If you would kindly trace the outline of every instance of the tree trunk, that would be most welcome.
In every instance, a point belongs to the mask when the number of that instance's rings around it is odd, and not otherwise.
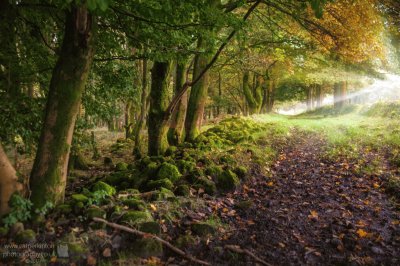
[[[347,91],[346,90],[346,82],[339,82],[334,84],[334,108],[342,108],[344,105],[345,104]]]
[[[169,103],[168,87],[171,68],[171,62],[154,62],[152,70],[152,78],[150,96],[150,105],[148,121],[148,149],[149,155],[163,155],[168,147],[167,132],[168,134],[168,124],[163,123]]]
[[[206,103],[208,86],[207,85],[209,77],[209,72],[207,71],[199,81],[191,88],[187,110],[185,121],[185,139],[188,141],[192,141],[199,135],[203,117],[205,104]],[[209,61],[209,56],[201,54],[197,54],[195,57],[193,75],[193,79],[196,79],[202,71],[207,65]],[[199,41],[198,47],[202,47],[202,40]]]
[[[40,140],[30,179],[30,187],[32,191],[31,198],[35,208],[39,208],[48,202],[55,204],[62,202],[64,200],[69,154],[76,118],[78,113],[82,95],[89,72],[91,63],[93,58],[93,18],[84,7],[74,7],[66,14],[65,33],[60,55],[53,71],[46,108],[46,112]]]
[[[21,191],[23,187],[21,183],[18,182],[17,174],[15,170],[4,151],[2,146],[0,142],[0,217],[9,212],[9,207],[8,202],[12,194],[17,191]]]
[[[250,87],[249,80],[249,71],[245,71],[243,74],[243,91],[250,115],[260,113],[260,112],[262,105],[262,99],[263,101],[262,92],[261,81],[257,80],[256,79],[255,75],[254,74],[253,81],[253,88]]]
[[[306,99],[307,111],[310,111],[312,108],[312,88],[313,87],[310,86],[306,87]]]
[[[133,108],[131,100],[128,100],[125,105],[125,109],[124,114],[125,123],[124,127],[125,129],[125,138],[127,139],[131,138],[132,134],[131,133],[131,125],[132,127],[131,118],[131,109]]]
[[[269,83],[267,97],[267,109],[266,107],[267,113],[268,113],[272,112],[274,103],[274,96],[275,84],[275,80],[271,79],[270,78]]]
[[[147,61],[145,58],[142,63],[142,85],[141,104],[140,117],[139,115],[135,129],[135,141],[134,154],[139,157],[142,155],[141,144],[142,146],[142,131],[144,124],[146,115],[148,108],[148,83],[147,74],[148,68]]]
[[[322,103],[322,87],[321,85],[317,85],[316,90],[316,107],[319,108],[321,107]]]
[[[218,91],[219,101],[217,105],[216,113],[216,117],[219,117],[221,113],[221,106],[219,105],[221,105],[220,101],[221,103],[222,91],[222,81],[221,72],[219,72],[218,75]]]
[[[171,144],[176,145],[182,143],[184,136],[184,128],[185,118],[187,107],[187,92],[182,97],[174,111],[172,115],[172,118],[168,135],[168,139]],[[187,81],[185,80],[186,70],[186,64],[178,62],[176,68],[175,92],[175,93],[179,93],[179,92],[183,85]]]

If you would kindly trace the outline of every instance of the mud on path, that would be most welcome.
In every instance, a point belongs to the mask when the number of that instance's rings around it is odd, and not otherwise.
[[[249,250],[272,265],[390,265],[400,265],[400,212],[393,207],[387,196],[379,186],[381,181],[378,175],[365,175],[357,173],[355,166],[346,162],[331,162],[323,159],[323,150],[326,145],[324,139],[315,134],[294,132],[289,144],[281,149],[278,159],[272,167],[270,177],[255,174],[241,189],[231,196],[234,202],[250,199],[253,203],[251,207],[236,211],[238,217],[233,218],[227,215],[221,220],[234,228],[230,235],[210,244],[205,248],[191,251],[198,256],[204,258],[214,265],[255,265],[254,261],[249,257],[222,252],[221,247],[227,244],[239,245]]]

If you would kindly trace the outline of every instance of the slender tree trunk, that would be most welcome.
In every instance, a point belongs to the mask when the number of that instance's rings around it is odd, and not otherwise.
[[[139,158],[142,154],[141,146],[142,144],[142,132],[144,125],[146,115],[148,108],[148,78],[147,80],[148,64],[147,59],[142,60],[142,86],[141,101],[141,105],[140,114],[136,124],[135,131],[135,141],[134,154],[138,156]]]
[[[149,155],[162,155],[168,147],[168,143],[167,136],[169,125],[164,123],[165,114],[169,104],[169,99],[168,90],[171,67],[171,62],[154,62],[152,70],[152,78],[150,96],[150,105],[148,121],[148,149]]]
[[[221,72],[219,72],[218,75],[218,91],[219,101],[216,108],[217,108],[216,111],[216,116],[219,117],[221,113],[220,107],[221,109],[220,103],[222,96],[222,81]]]
[[[343,105],[343,101],[344,99],[342,97],[342,83],[338,83],[340,82],[334,84],[334,108],[341,108]]]
[[[0,142],[0,218],[9,211],[8,201],[13,193],[17,191],[21,191],[23,186],[19,183],[16,171],[9,160]]]
[[[310,111],[312,108],[312,87],[310,86],[309,85],[306,89],[306,99],[307,111]]]
[[[74,7],[66,14],[65,33],[60,55],[53,71],[46,108],[46,114],[37,153],[33,167],[30,181],[31,195],[31,199],[36,208],[42,207],[46,202],[56,204],[64,200],[69,155],[76,117],[78,113],[82,95],[89,72],[91,63],[93,58],[93,18],[84,7]]]
[[[189,99],[185,121],[185,139],[188,141],[192,141],[199,135],[203,117],[205,104],[207,97],[207,91],[208,87],[207,85],[209,77],[209,71],[203,75],[203,76],[191,89]],[[209,62],[209,56],[205,55],[196,55],[195,57],[193,75],[193,79],[196,79]],[[198,47],[202,47],[202,40],[199,40]]]
[[[267,96],[267,113],[268,113],[272,112],[274,103],[274,96],[275,84],[275,80],[271,79],[270,78],[269,83]]]
[[[184,128],[185,118],[187,107],[187,92],[182,97],[178,104],[173,113],[169,131],[168,134],[168,139],[171,144],[176,145],[180,144],[183,140],[184,136]],[[185,80],[186,72],[186,63],[179,63],[178,61],[176,68],[175,92],[175,93],[179,93],[179,92],[183,85],[187,81]]]
[[[321,107],[322,103],[322,87],[321,85],[317,85],[316,90],[316,101],[317,99],[316,107],[319,108]]]

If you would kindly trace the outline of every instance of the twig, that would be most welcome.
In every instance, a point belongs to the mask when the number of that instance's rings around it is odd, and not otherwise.
[[[201,265],[210,265],[209,263],[195,258],[188,254],[187,254],[182,250],[174,246],[168,242],[162,239],[155,235],[148,233],[147,233],[125,226],[114,223],[108,222],[107,220],[96,217],[92,219],[97,222],[101,222],[106,224],[108,226],[137,235],[144,238],[151,238],[162,243],[162,244],[166,246],[179,255],[191,261]]]
[[[258,257],[248,250],[247,249],[243,249],[238,246],[234,245],[225,245],[225,249],[227,249],[234,252],[241,254],[245,254],[251,257],[257,262],[263,265],[270,266],[272,265],[270,264]]]

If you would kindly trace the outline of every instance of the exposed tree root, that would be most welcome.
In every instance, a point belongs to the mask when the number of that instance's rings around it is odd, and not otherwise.
[[[240,248],[239,246],[233,245],[225,245],[225,249],[241,254],[245,254],[249,256],[255,260],[257,262],[263,265],[270,266],[272,265],[268,263],[263,260],[255,255],[251,252],[249,250]]]

